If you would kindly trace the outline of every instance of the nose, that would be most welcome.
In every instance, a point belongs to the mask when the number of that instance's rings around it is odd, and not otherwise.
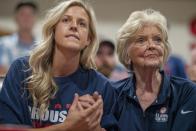
[[[154,49],[155,48],[155,44],[152,39],[149,39],[148,42],[147,47],[148,45],[148,49]]]
[[[75,21],[73,20],[70,25],[70,29],[73,31],[77,31],[77,21]]]

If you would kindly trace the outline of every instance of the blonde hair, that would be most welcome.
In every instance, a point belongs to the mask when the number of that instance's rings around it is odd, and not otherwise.
[[[128,52],[127,50],[130,43],[129,41],[130,39],[135,37],[136,33],[146,25],[153,25],[160,29],[162,37],[163,37],[164,49],[164,63],[166,62],[168,57],[170,53],[170,44],[168,40],[168,36],[167,21],[165,17],[159,12],[152,9],[145,9],[147,10],[140,11],[136,11],[131,14],[128,19],[118,32],[117,37],[117,53],[120,61],[123,65],[129,69],[130,69],[130,59],[128,56]]]
[[[50,100],[56,93],[58,89],[56,84],[53,79],[52,72],[52,67],[54,48],[54,30],[56,25],[65,12],[69,8],[73,6],[79,6],[83,8],[85,10],[89,17],[89,35],[91,42],[88,47],[85,48],[81,53],[80,60],[80,64],[83,68],[88,69],[95,68],[94,58],[98,47],[97,34],[95,26],[95,16],[93,11],[88,4],[80,0],[70,0],[61,3],[52,9],[48,11],[48,14],[46,15],[46,19],[44,24],[42,33],[43,35],[43,39],[31,53],[30,55],[29,62],[30,70],[32,71],[32,75],[27,79],[29,82],[28,88],[31,96],[33,100],[33,106],[39,107],[40,115],[41,117],[47,109],[48,109]]]

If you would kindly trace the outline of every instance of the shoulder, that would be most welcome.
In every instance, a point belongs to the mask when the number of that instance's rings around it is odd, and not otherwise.
[[[94,80],[98,81],[107,82],[109,81],[109,79],[99,72],[94,69],[89,69],[88,72],[89,70],[90,77]]]
[[[13,63],[12,63],[10,68],[14,67],[23,68],[27,68],[29,64],[28,65],[29,56],[23,56],[25,57],[21,57],[17,58],[14,62],[13,60]]]
[[[180,103],[184,103],[188,101],[194,97],[195,101],[196,99],[196,84],[191,81],[190,80],[177,77],[171,77],[171,79],[170,80],[173,93],[173,95],[177,97],[182,102]]]
[[[11,65],[8,71],[7,76],[13,76],[11,77],[15,76],[15,78],[18,76],[20,76],[28,74],[27,71],[28,73],[29,66],[28,61],[29,57],[27,56],[23,57],[21,57],[16,59]]]
[[[122,92],[126,92],[131,88],[132,84],[132,76],[128,76],[130,77],[117,81],[113,81],[112,84],[113,88],[114,87],[116,93],[120,95]]]
[[[178,90],[183,90],[187,89],[192,90],[196,89],[196,84],[191,81],[191,80],[178,77],[172,76],[170,79],[171,84]]]
[[[29,76],[29,72],[27,64],[28,62],[27,57],[23,57],[16,59],[12,64],[9,69],[4,80],[4,82],[2,88],[3,90],[7,90],[11,89],[10,92],[11,90],[14,91],[18,91],[23,87],[24,87],[26,83],[25,81],[28,76]],[[12,87],[12,90],[11,88],[9,87]]]
[[[0,44],[9,44],[7,45],[8,47],[10,43],[11,45],[12,43],[12,45],[16,43],[18,39],[18,34],[16,33],[13,34],[1,37],[0,40]]]
[[[114,90],[114,89],[110,80],[102,74],[99,72],[93,69],[90,69],[89,72],[89,78],[90,84],[93,88],[97,88],[96,89],[101,91],[102,92],[113,92]]]

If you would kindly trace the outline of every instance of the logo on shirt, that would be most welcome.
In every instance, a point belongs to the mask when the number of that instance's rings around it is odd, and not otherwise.
[[[45,112],[43,117],[41,119],[39,113],[39,109],[35,107],[30,107],[29,105],[29,109],[31,114],[31,119],[33,123],[35,126],[36,127],[43,127],[51,125],[53,123],[60,123],[64,122],[65,118],[66,119],[68,112],[67,110],[61,110],[62,106],[59,104],[55,104],[54,107],[54,109],[50,110],[48,110]],[[41,125],[40,120],[40,118],[43,123]],[[43,124],[44,123],[46,124]]]
[[[166,107],[162,107],[160,110],[160,113],[164,114],[165,112],[166,114],[167,108]]]
[[[155,115],[155,118],[156,122],[167,122],[168,120],[167,108],[166,107],[162,107]]]
[[[181,113],[182,115],[187,114],[192,112],[194,112],[190,110],[184,111],[182,108]]]

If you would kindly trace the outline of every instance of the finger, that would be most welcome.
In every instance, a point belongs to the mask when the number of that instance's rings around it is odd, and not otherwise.
[[[96,90],[93,94],[93,98],[96,102],[99,97],[99,94]]]
[[[91,126],[89,127],[91,131],[94,130],[98,131],[99,129],[100,131],[100,123],[97,121],[95,121],[89,125]]]
[[[77,103],[77,108],[80,110],[78,111],[83,111],[84,109],[79,101]]]
[[[100,114],[98,120],[100,123],[103,115],[103,101],[102,99],[102,103],[100,107]]]
[[[77,107],[78,100],[79,96],[76,92],[74,95],[74,99],[70,108],[70,110],[71,110]]]
[[[92,113],[90,117],[91,123],[92,124],[97,121],[98,123],[99,121],[99,119],[101,114],[101,110],[99,109],[98,109],[93,113]]]
[[[103,100],[102,102],[99,106],[95,114],[94,112],[92,115],[92,121],[98,120],[97,121],[101,122],[101,120],[103,113]],[[101,98],[101,100],[102,100],[102,99]]]
[[[92,106],[89,102],[79,101],[81,105],[83,108],[84,109],[86,109]]]
[[[106,129],[102,128],[101,127],[102,130],[100,131],[106,131]]]
[[[79,97],[79,101],[88,102],[90,102],[88,103],[92,105],[96,102],[95,101],[91,95],[87,94],[88,95],[84,95]]]
[[[84,113],[87,115],[90,115],[96,111],[101,104],[102,103],[102,99],[98,99],[95,103],[95,104],[91,106],[91,107],[86,109]]]

